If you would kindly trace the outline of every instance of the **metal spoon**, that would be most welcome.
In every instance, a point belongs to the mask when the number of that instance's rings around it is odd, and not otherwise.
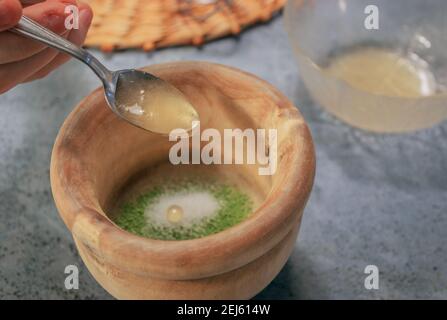
[[[23,15],[16,27],[9,30],[13,32],[31,38],[70,55],[87,64],[102,81],[104,89],[106,101],[113,112],[130,123],[136,126],[152,132],[163,134],[168,134],[170,130],[176,128],[167,128],[159,126],[160,121],[167,121],[172,114],[178,113],[178,109],[174,112],[158,115],[151,110],[145,110],[138,105],[139,109],[135,112],[134,103],[146,99],[151,99],[151,93],[153,92],[158,104],[163,104],[163,98],[168,109],[173,102],[178,106],[185,108],[190,108],[185,112],[193,120],[199,120],[196,111],[179,90],[165,81],[149,73],[133,69],[129,69],[114,71],[109,70],[92,55],[87,51],[70,42]],[[156,117],[149,122],[147,117]],[[168,95],[159,94],[165,91]],[[160,108],[159,112],[163,112],[164,108]],[[141,94],[141,97],[135,96]]]

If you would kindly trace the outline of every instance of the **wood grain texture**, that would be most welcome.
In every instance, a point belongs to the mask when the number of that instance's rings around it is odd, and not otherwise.
[[[293,245],[304,208],[311,191],[315,170],[315,156],[311,135],[299,111],[280,92],[264,81],[250,74],[225,66],[203,62],[178,62],[151,66],[146,69],[180,89],[196,107],[200,115],[202,129],[215,128],[220,131],[226,128],[275,128],[278,132],[278,168],[274,176],[258,176],[257,165],[218,166],[225,170],[233,170],[242,183],[253,183],[263,196],[263,201],[246,221],[219,233],[199,239],[180,241],[165,241],[142,238],[131,234],[117,227],[106,214],[122,190],[134,176],[160,163],[167,162],[169,148],[172,144],[167,138],[143,131],[128,124],[114,115],[105,104],[102,90],[98,89],[82,101],[66,120],[59,133],[53,150],[51,168],[51,181],[54,198],[61,216],[72,233],[82,257],[94,276],[110,293],[119,298],[250,298],[269,283],[284,264]],[[244,289],[239,288],[238,281],[242,281]]]

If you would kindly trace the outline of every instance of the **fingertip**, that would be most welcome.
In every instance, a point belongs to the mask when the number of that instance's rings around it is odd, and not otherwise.
[[[81,46],[84,42],[87,35],[87,33],[92,21],[93,15],[92,9],[86,4],[84,3],[80,3],[79,6],[80,11],[79,18],[79,29],[75,30],[74,30],[70,33],[69,40],[76,44]]]
[[[87,3],[83,2],[79,2],[80,16],[81,14],[82,23],[87,27],[89,27],[92,21],[93,17],[93,11],[89,5]]]
[[[28,7],[24,9],[24,14],[31,19],[54,32],[60,34],[66,31],[65,23],[67,15],[65,11],[66,7],[66,3],[63,3],[59,1],[45,1],[32,6]]]
[[[0,0],[0,31],[6,30],[16,25],[20,19],[22,15],[22,6],[18,0]]]

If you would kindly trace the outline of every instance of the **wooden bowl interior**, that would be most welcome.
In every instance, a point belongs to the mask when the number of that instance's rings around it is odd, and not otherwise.
[[[262,176],[258,174],[259,165],[173,165],[169,163],[169,149],[176,142],[169,142],[168,137],[154,134],[136,128],[115,116],[108,109],[100,92],[95,92],[93,101],[95,112],[104,114],[105,119],[84,146],[82,158],[89,162],[85,167],[94,183],[90,184],[94,189],[99,205],[109,218],[116,212],[116,207],[131,194],[137,194],[150,184],[152,178],[163,176],[167,179],[192,175],[202,175],[222,180],[238,187],[250,196],[256,207],[262,204],[271,190],[275,176]],[[168,69],[159,70],[148,69],[152,72],[170,82],[183,92],[198,110],[201,122],[201,129],[214,128],[224,137],[223,130],[238,128],[243,130],[249,128],[279,129],[273,111],[276,107],[274,99],[268,98],[268,92],[260,96],[259,88],[243,81],[230,82],[224,78],[215,78],[204,70],[195,70],[192,76],[190,70],[176,70],[175,75]],[[278,147],[278,155],[283,151],[281,142]]]

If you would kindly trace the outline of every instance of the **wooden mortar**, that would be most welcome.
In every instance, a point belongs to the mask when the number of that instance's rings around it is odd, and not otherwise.
[[[151,66],[144,69],[175,85],[187,96],[199,112],[202,130],[211,127],[221,131],[225,128],[275,128],[278,133],[278,168],[273,176],[259,176],[256,165],[214,165],[215,171],[225,175],[230,173],[234,182],[250,187],[261,199],[256,211],[245,221],[219,233],[195,240],[163,241],[139,237],[121,229],[112,222],[108,215],[123,191],[139,174],[168,161],[169,148],[174,144],[165,137],[143,131],[127,123],[114,115],[106,105],[102,90],[98,89],[83,100],[68,117],[60,130],[53,149],[51,164],[51,185],[56,205],[62,218],[72,234],[81,257],[96,280],[114,297],[122,299],[245,299],[253,297],[270,283],[286,262],[295,244],[304,207],[311,192],[315,170],[315,157],[311,134],[300,113],[288,99],[268,83],[254,76],[230,67],[204,62],[177,62]],[[177,165],[174,170],[181,170],[189,165]]]

